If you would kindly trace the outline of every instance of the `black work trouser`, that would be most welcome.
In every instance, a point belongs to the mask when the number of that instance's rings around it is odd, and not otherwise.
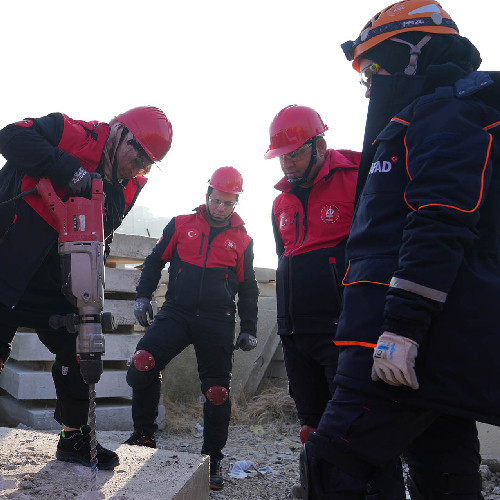
[[[301,425],[308,425],[315,428],[319,425],[320,420],[327,405],[335,391],[334,378],[337,370],[338,356],[339,351],[333,342],[333,336],[329,334],[294,334],[281,336],[285,363],[290,387],[290,391],[295,403]],[[377,479],[379,485],[369,489],[369,500],[400,500],[405,498],[403,472],[400,460],[397,456],[387,467],[379,472]],[[380,488],[390,490],[392,497],[380,492]]]
[[[232,367],[232,359],[235,325],[234,316],[225,316],[221,314],[207,313],[194,314],[171,307],[164,307],[139,342],[136,350],[145,350],[154,356],[156,362],[153,372],[139,372],[132,363],[128,371],[127,381],[133,389],[132,412],[135,429],[153,433],[157,428],[155,421],[158,415],[158,407],[161,385],[161,373],[168,363],[188,346],[192,344],[195,350],[202,393],[206,395],[207,391],[213,386],[224,386],[229,392]],[[207,454],[215,461],[223,458],[222,450],[227,440],[231,409],[230,398],[221,404],[213,404],[207,397],[204,403],[204,427],[202,453]]]
[[[333,342],[333,334],[294,334],[292,335],[281,335],[285,365],[289,382],[290,394],[294,400],[301,425],[306,425],[316,428],[327,405],[335,390],[334,378],[337,370],[338,358],[338,349]]]
[[[55,420],[61,424],[70,427],[78,428],[86,424],[88,419],[89,399],[88,385],[83,381],[76,358],[76,334],[70,333],[65,329],[53,330],[47,325],[51,315],[61,315],[77,312],[54,285],[46,287],[42,279],[34,279],[16,307],[9,309],[0,304],[0,357],[5,360],[10,354],[10,345],[19,326],[34,329],[40,340],[55,356],[55,361],[52,368],[52,375],[57,397],[54,415]]]
[[[383,466],[403,454],[408,465],[411,478],[419,492],[420,497],[426,500],[445,499],[476,500],[481,499],[479,468],[480,464],[479,443],[475,421],[444,414],[435,410],[419,408],[365,394],[338,386],[334,396],[327,406],[317,430],[318,441],[314,444],[315,436],[311,440],[311,455],[315,478],[325,500],[345,498],[345,495],[366,492],[367,482],[360,476],[371,476]]]

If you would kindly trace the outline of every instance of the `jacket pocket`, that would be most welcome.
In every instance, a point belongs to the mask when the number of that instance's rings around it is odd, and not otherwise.
[[[368,283],[388,286],[397,267],[398,262],[398,258],[394,256],[372,256],[365,258],[359,258],[349,261],[347,270],[342,283],[347,286],[359,283]]]

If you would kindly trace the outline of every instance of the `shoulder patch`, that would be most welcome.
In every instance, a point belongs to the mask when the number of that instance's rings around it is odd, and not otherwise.
[[[230,239],[226,239],[224,246],[229,250],[237,250],[237,246],[235,242],[234,241]]]
[[[33,126],[34,122],[32,121],[34,120],[26,119],[15,123],[16,126],[26,127],[30,127]]]

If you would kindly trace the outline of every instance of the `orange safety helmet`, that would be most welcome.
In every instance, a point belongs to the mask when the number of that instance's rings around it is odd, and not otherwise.
[[[325,132],[329,128],[323,122],[319,114],[313,109],[305,106],[295,105],[290,105],[281,110],[275,117],[270,126],[270,145],[265,155],[265,159],[275,158],[291,152],[297,149],[304,144],[310,139]]]
[[[459,35],[458,28],[447,12],[443,10],[440,4],[434,0],[404,0],[391,5],[374,16],[365,26],[356,40],[345,42],[341,46],[348,60],[353,62],[353,66],[356,71],[361,72],[358,61],[364,53],[379,44],[403,32],[416,31],[428,33],[451,34]]]
[[[233,167],[229,166],[218,168],[212,175],[208,182],[211,188],[224,192],[238,195],[242,193],[243,178],[239,171]]]
[[[115,117],[110,123],[119,122],[126,126],[140,144],[149,157],[153,162],[162,160],[170,149],[173,135],[172,126],[170,122],[161,109],[153,106],[140,106],[132,109]]]

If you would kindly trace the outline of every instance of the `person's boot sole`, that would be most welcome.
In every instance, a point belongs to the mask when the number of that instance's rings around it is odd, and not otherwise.
[[[218,491],[223,489],[224,487],[224,485],[219,486],[217,485],[210,484],[210,489],[213,490]]]
[[[61,461],[72,463],[78,463],[87,467],[91,467],[90,461],[83,459],[82,457],[76,456],[70,453],[66,454],[66,452],[57,449],[56,454],[56,458]],[[119,465],[119,459],[117,459],[109,464],[103,464],[100,462],[96,463],[99,470],[108,470],[113,468]]]

